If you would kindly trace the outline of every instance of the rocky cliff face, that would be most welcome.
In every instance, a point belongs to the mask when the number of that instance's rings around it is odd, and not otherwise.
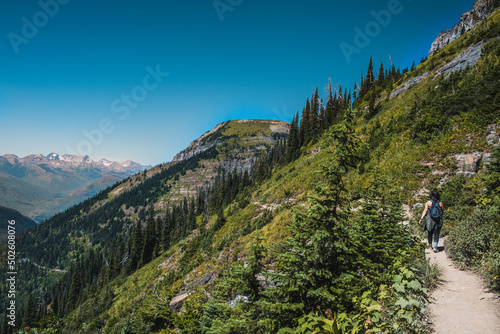
[[[245,119],[243,120],[227,121],[219,124],[213,129],[207,132],[197,139],[192,142],[186,149],[174,156],[173,162],[185,160],[195,155],[203,152],[215,146],[222,145],[227,145],[230,141],[229,149],[237,150],[241,153],[257,150],[264,149],[273,144],[279,138],[287,138],[290,124],[282,121],[266,120],[255,120]]]
[[[478,0],[475,4],[473,9],[465,13],[461,16],[461,21],[452,28],[448,30],[442,31],[433,43],[429,52],[429,56],[431,56],[439,50],[461,36],[464,33],[470,30],[475,26],[483,19],[492,13],[495,7],[495,1],[491,0]]]
[[[213,129],[207,132],[197,139],[190,143],[188,147],[173,158],[172,162],[181,162],[216,146],[217,156],[203,161],[202,165],[194,171],[190,171],[180,178],[176,185],[170,191],[168,199],[155,205],[156,209],[166,209],[168,200],[173,203],[184,198],[196,195],[199,187],[210,183],[216,175],[219,168],[229,171],[237,170],[239,171],[250,170],[253,166],[256,157],[259,153],[272,147],[278,139],[287,139],[290,124],[282,121],[249,119],[243,119],[220,123]]]
[[[230,121],[225,121],[227,122],[220,123],[213,129],[205,133],[200,137],[192,142],[190,144],[186,149],[176,154],[172,160],[172,162],[176,162],[185,160],[195,155],[203,152],[218,144],[218,141],[210,141],[206,140],[211,137],[210,136],[214,134],[226,125]]]

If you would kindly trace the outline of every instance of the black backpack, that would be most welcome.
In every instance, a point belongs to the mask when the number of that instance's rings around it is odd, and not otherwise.
[[[431,200],[432,204],[431,208],[430,206],[429,214],[432,219],[437,222],[439,222],[442,216],[442,210],[440,206],[439,205],[440,201],[437,201]]]

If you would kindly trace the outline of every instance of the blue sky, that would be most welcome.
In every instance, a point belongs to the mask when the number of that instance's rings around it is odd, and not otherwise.
[[[329,78],[350,89],[372,54],[377,69],[382,60],[387,66],[389,52],[395,64],[403,68],[426,56],[432,42],[441,30],[450,28],[459,21],[461,13],[473,8],[474,0],[399,0],[368,1],[286,0],[155,0],[143,1],[121,0],[38,0],[3,1],[0,20],[0,155],[10,153],[20,156],[49,152],[87,154],[93,159],[132,160],[145,164],[156,164],[167,161],[203,133],[226,119],[261,118],[291,121],[292,116],[302,108],[317,85],[321,93]],[[363,31],[371,27],[369,39],[356,44],[356,26]],[[375,23],[373,12],[386,13],[384,25]],[[356,47],[357,51],[345,57],[340,44]]]

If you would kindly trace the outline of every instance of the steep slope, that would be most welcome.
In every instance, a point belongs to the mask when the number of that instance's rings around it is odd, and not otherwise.
[[[0,227],[0,243],[7,241],[8,230],[7,225],[8,227],[8,221],[15,221],[14,228],[15,226],[15,232],[18,233],[33,227],[37,225],[34,221],[24,216],[15,210],[1,206],[0,207],[0,220],[2,223]]]

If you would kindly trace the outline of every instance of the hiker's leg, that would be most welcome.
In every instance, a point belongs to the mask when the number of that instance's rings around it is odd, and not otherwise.
[[[430,246],[432,245],[433,231],[427,231],[428,233],[428,245]]]
[[[438,225],[437,223],[434,229],[434,242],[433,246],[437,247],[439,239],[439,236],[442,225],[442,221],[440,221]]]

